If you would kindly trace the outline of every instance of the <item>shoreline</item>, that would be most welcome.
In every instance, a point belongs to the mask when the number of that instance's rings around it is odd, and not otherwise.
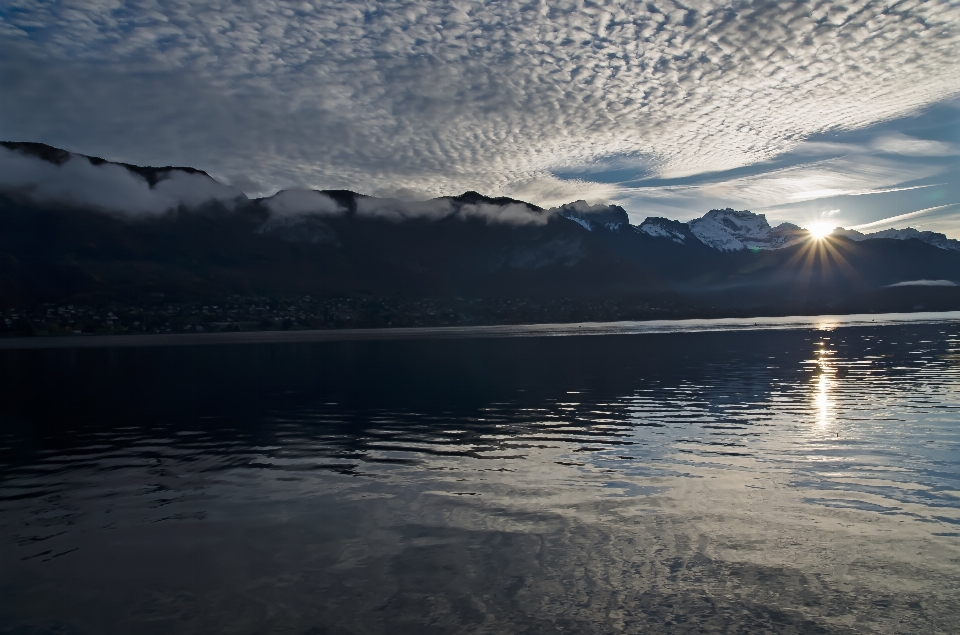
[[[344,329],[256,331],[204,333],[167,333],[158,334],[25,336],[0,339],[0,350],[28,350],[78,348],[96,348],[215,345],[228,344],[265,344],[352,341],[574,336],[593,335],[631,335],[761,330],[787,330],[807,328],[828,329],[861,326],[960,321],[960,311],[926,312],[742,318],[724,318],[508,325],[418,327],[400,327]]]

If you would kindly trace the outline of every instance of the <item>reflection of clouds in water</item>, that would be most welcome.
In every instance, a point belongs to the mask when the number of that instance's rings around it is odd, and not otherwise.
[[[143,425],[112,431],[107,446],[101,421],[71,432],[66,447],[53,448],[0,484],[11,517],[48,541],[16,547],[27,555],[67,552],[82,533],[85,547],[99,540],[135,556],[177,553],[176,536],[216,536],[193,556],[208,571],[224,553],[270,555],[228,578],[254,602],[328,612],[309,620],[329,624],[353,619],[356,631],[378,630],[377,623],[422,614],[460,624],[466,603],[483,608],[486,630],[528,632],[533,618],[572,624],[578,632],[635,632],[677,622],[705,632],[718,623],[743,632],[762,631],[774,606],[780,630],[829,631],[826,615],[856,615],[866,624],[896,624],[911,632],[932,632],[937,618],[960,615],[960,592],[941,581],[956,577],[957,461],[947,450],[957,443],[957,324],[845,328],[814,317],[803,330],[743,333],[492,340],[483,343],[484,371],[470,376],[479,347],[448,339],[442,351],[423,341],[406,348],[386,341],[351,346],[248,348],[117,351],[104,373],[84,373],[93,356],[78,354],[79,382],[96,381],[109,405],[115,392],[130,388],[146,409],[163,395],[118,381],[131,360],[171,373],[172,391],[198,386],[219,408],[249,391],[283,394],[231,424],[230,415],[215,424],[174,416],[183,428]],[[104,549],[83,548],[57,561],[82,571],[100,566]],[[124,611],[142,606],[134,584],[99,592]],[[380,393],[414,375],[430,400]],[[441,376],[454,375],[463,398],[443,401]],[[835,440],[811,421],[849,425],[853,434]],[[209,605],[211,576],[193,576],[199,605]],[[207,374],[199,359],[210,359],[231,381],[200,383]],[[262,627],[259,631],[307,631],[293,610],[289,629]],[[31,532],[0,523],[0,538]],[[481,388],[463,377],[480,377],[497,389]],[[488,370],[513,367],[525,372],[499,375]],[[39,561],[11,559],[24,571]],[[243,531],[223,531],[224,518]],[[409,361],[424,355],[432,361],[422,366]],[[317,366],[330,370],[320,382]],[[55,376],[54,367],[33,370]]]

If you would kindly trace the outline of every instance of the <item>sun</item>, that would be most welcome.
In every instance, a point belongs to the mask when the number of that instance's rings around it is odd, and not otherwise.
[[[827,222],[815,222],[808,225],[806,228],[810,233],[812,238],[819,240],[824,238],[832,233],[833,229]]]

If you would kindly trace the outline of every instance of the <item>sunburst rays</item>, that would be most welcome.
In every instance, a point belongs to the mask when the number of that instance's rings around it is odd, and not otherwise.
[[[858,282],[861,278],[859,272],[852,266],[843,252],[849,254],[855,252],[858,247],[853,242],[826,234],[818,235],[811,230],[811,236],[791,257],[785,264],[785,268],[792,271],[799,269],[794,280],[794,293],[800,297],[806,297],[815,274],[819,272],[819,281],[824,281],[838,273],[850,282]]]

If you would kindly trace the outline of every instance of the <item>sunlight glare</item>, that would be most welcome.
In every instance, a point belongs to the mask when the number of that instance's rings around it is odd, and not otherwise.
[[[817,417],[817,422],[821,430],[824,429],[832,422],[832,404],[829,398],[831,383],[830,375],[822,371],[817,380],[817,390],[814,401]]]
[[[834,408],[835,404],[831,394],[835,391],[836,370],[830,357],[832,352],[822,347],[816,352],[819,374],[815,380],[815,391],[813,395],[813,405],[817,423],[820,430],[826,430],[834,421],[835,417]]]
[[[831,234],[833,230],[829,223],[823,222],[813,222],[805,228],[810,232],[812,238],[819,240]]]

